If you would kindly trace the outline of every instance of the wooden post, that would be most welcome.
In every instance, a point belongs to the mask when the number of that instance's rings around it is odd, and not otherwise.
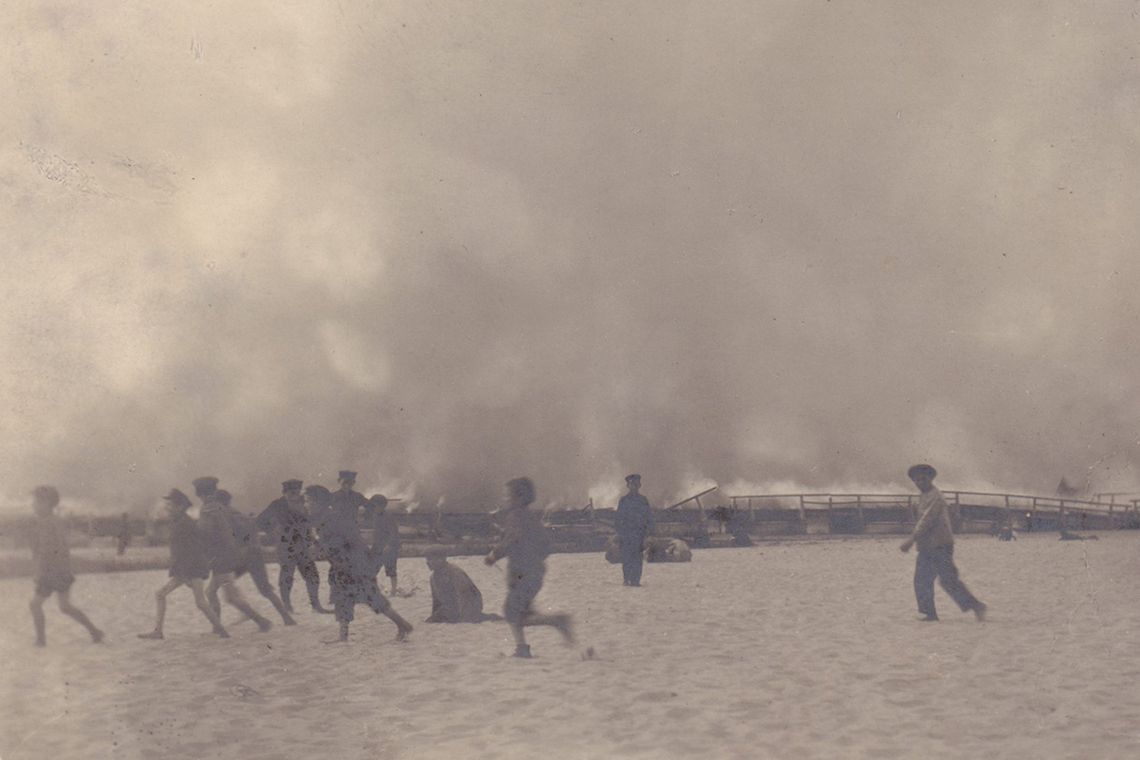
[[[860,533],[865,532],[865,523],[864,514],[861,501],[861,495],[856,495],[856,504],[860,529]]]
[[[1010,509],[1010,499],[1008,494],[1004,494],[1004,508],[1005,512],[1006,526],[1012,530],[1012,521]]]
[[[803,494],[799,494],[799,512],[800,516],[801,524],[806,533],[806,514]]]

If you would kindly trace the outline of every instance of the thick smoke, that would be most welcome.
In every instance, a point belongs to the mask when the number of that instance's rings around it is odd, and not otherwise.
[[[421,508],[484,508],[497,502],[505,479],[531,474],[546,504],[613,503],[626,471],[641,471],[653,502],[664,505],[716,483],[733,494],[768,488],[899,490],[913,460],[936,462],[946,487],[1050,492],[1062,475],[1092,491],[1138,490],[1138,302],[1140,83],[1132,3],[916,7],[787,2],[597,4],[421,3],[254,4],[197,10],[27,1],[4,8],[6,107],[0,117],[0,234],[3,244],[0,487],[12,500],[44,481],[91,509],[145,509],[169,487],[215,473],[249,510],[268,501],[288,476],[331,484],[338,468],[358,469],[363,491],[383,490]]]

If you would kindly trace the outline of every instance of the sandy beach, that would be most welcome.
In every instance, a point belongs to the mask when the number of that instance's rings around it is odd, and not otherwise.
[[[692,756],[726,758],[963,758],[967,757],[1118,758],[1140,754],[1140,666],[1135,658],[1140,616],[1134,583],[1140,569],[1140,534],[1101,534],[1099,541],[1058,542],[1055,535],[1026,536],[1009,544],[978,535],[960,538],[956,556],[965,581],[991,608],[989,620],[980,625],[937,591],[941,624],[917,623],[910,583],[914,557],[897,551],[898,537],[811,540],[697,552],[690,564],[648,565],[642,589],[623,588],[619,570],[597,554],[553,555],[539,606],[574,613],[579,642],[568,648],[551,629],[529,629],[535,660],[515,660],[506,624],[435,625],[421,623],[431,608],[423,560],[401,560],[401,587],[415,592],[393,604],[418,626],[408,643],[395,643],[392,623],[359,607],[348,645],[323,643],[336,637],[334,620],[301,609],[294,629],[277,625],[264,635],[226,609],[233,639],[215,640],[185,589],[171,596],[164,642],[135,639],[152,626],[152,593],[166,578],[161,570],[80,576],[71,596],[108,634],[98,646],[49,602],[47,650],[32,647],[28,578],[0,581],[0,718],[0,756],[5,760],[40,758],[242,758],[249,760],[323,755],[342,758],[635,758]],[[503,571],[471,557],[455,559],[482,588],[489,611],[498,611],[504,596]],[[245,579],[246,596],[267,615],[272,610]]]

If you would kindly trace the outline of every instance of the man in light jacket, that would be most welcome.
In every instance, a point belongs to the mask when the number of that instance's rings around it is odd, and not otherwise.
[[[917,464],[908,469],[908,475],[921,493],[918,505],[920,516],[911,536],[899,546],[904,553],[917,544],[918,549],[914,579],[914,587],[921,622],[934,622],[938,620],[934,600],[934,579],[938,578],[942,587],[953,599],[963,612],[972,610],[979,622],[985,619],[986,605],[973,596],[961,580],[953,559],[953,536],[951,511],[940,491],[932,484],[937,471],[929,464]]]

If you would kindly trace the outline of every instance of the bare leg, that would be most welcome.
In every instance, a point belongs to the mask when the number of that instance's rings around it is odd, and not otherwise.
[[[42,596],[36,593],[29,605],[33,618],[36,634],[36,646],[42,647],[46,645],[46,635],[45,631],[46,627],[43,605],[47,598],[46,596]]]
[[[543,615],[531,613],[524,617],[520,627],[525,626],[550,626],[556,628],[562,635],[567,644],[573,643],[574,639],[572,629],[570,616],[562,613],[549,615]]]
[[[166,607],[166,596],[181,585],[183,581],[177,578],[171,577],[168,582],[155,593],[156,609],[156,623],[154,629],[150,633],[144,634],[139,634],[138,637],[144,639],[163,639],[163,630]]]
[[[248,564],[250,576],[253,580],[259,592],[264,598],[268,599],[277,611],[286,626],[296,625],[287,607],[277,594],[269,580],[266,567],[260,556],[252,555]]]
[[[222,577],[217,573],[213,573],[205,590],[205,594],[208,604],[216,618],[220,619],[220,602],[218,592],[223,582]]]
[[[341,621],[339,625],[339,641],[344,642],[348,641],[349,623],[345,621]]]
[[[71,604],[69,597],[69,591],[59,591],[57,594],[57,600],[60,611],[74,619],[86,628],[93,641],[98,644],[103,638],[103,632],[94,625],[81,610]]]
[[[390,606],[382,612],[382,613],[396,624],[398,629],[396,640],[401,641],[406,640],[407,636],[412,632],[413,626]]]
[[[280,597],[286,609],[292,612],[293,610],[291,603],[291,592],[293,587],[296,569],[296,565],[293,560],[286,557],[279,557],[278,586]]]
[[[390,595],[395,597],[397,590],[397,579],[396,575],[390,576]]]
[[[210,605],[205,593],[204,586],[202,579],[194,578],[188,582],[194,594],[195,600],[197,606],[211,623],[213,628],[213,632],[222,638],[230,638],[227,632],[223,627],[219,617]]]
[[[237,588],[232,574],[225,574],[221,586],[227,603],[238,609],[254,621],[262,632],[268,631],[271,626],[270,621],[257,613],[245,600],[239,589]]]
[[[523,623],[519,623],[511,622],[510,627],[516,646],[515,657],[526,658],[531,658],[530,649],[526,642],[523,629]]]

